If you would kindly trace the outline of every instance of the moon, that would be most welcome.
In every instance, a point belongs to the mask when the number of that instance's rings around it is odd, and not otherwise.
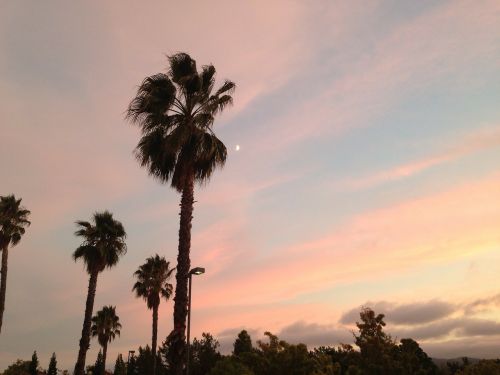
[[[240,150],[240,146],[238,143],[235,147],[235,151],[239,151]]]

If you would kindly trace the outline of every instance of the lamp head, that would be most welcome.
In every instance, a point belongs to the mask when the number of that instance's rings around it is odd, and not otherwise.
[[[200,275],[205,273],[205,268],[201,267],[196,267],[192,269],[191,269],[189,273],[191,275]]]

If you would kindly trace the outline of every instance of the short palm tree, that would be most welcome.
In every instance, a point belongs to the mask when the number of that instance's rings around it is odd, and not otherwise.
[[[82,333],[79,345],[79,352],[74,373],[76,375],[84,375],[86,353],[89,347],[91,330],[91,320],[96,290],[98,274],[106,268],[110,268],[114,266],[118,263],[119,259],[126,251],[125,239],[126,235],[123,225],[119,221],[115,220],[109,211],[95,213],[93,216],[93,223],[85,221],[77,221],[76,223],[79,229],[74,234],[83,238],[83,243],[74,251],[73,256],[74,260],[82,259],[86,266],[86,269],[89,275],[89,282]]]
[[[174,269],[170,267],[170,263],[164,258],[157,255],[147,258],[145,263],[140,266],[134,274],[137,280],[133,287],[137,297],[142,298],[146,301],[148,309],[152,309],[152,339],[153,369],[153,375],[156,373],[156,357],[157,341],[158,319],[158,311],[162,296],[166,301],[170,298],[174,287],[168,282]]]
[[[5,302],[7,282],[8,262],[8,255],[9,245],[15,246],[20,242],[21,238],[25,233],[25,228],[31,224],[28,218],[30,211],[21,206],[21,199],[16,199],[14,195],[0,196],[0,250],[2,253],[1,276],[0,287],[0,333],[2,327],[3,315],[5,308]]]
[[[97,337],[98,341],[102,348],[102,355],[103,359],[102,374],[99,375],[105,375],[105,369],[107,353],[108,344],[116,338],[116,336],[120,336],[120,330],[122,327],[119,321],[119,318],[116,314],[116,308],[113,306],[104,306],[102,310],[98,311],[94,317],[92,317],[92,322],[91,331],[92,337]]]
[[[181,205],[174,312],[174,329],[169,337],[174,374],[181,375],[186,359],[185,354],[186,348],[185,335],[188,299],[188,275],[190,267],[191,224],[193,211],[195,182],[202,183],[208,181],[216,167],[224,166],[227,154],[226,146],[217,138],[213,130],[215,116],[232,103],[232,94],[236,85],[227,79],[219,88],[214,90],[216,70],[213,65],[205,65],[198,72],[195,60],[185,53],[179,53],[168,57],[169,69],[167,74],[159,73],[146,78],[139,87],[136,96],[128,106],[127,117],[131,122],[140,126],[142,135],[135,151],[138,161],[153,176],[163,183],[170,182],[171,186],[182,194]]]

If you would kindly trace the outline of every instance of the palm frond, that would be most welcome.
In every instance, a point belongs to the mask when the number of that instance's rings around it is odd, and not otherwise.
[[[227,150],[223,142],[214,135],[206,133],[199,139],[198,152],[195,161],[195,175],[197,180],[204,182],[209,179],[215,168],[224,166],[227,158]]]
[[[140,125],[142,136],[135,149],[134,153],[141,166],[145,168],[149,174],[163,183],[170,181],[171,186],[181,192],[189,176],[194,176],[198,182],[208,181],[210,175],[216,167],[224,165],[227,155],[227,150],[219,140],[212,142],[204,136],[215,136],[212,129],[216,115],[233,103],[232,95],[236,87],[233,81],[225,80],[214,94],[216,70],[212,64],[202,66],[199,73],[195,62],[187,53],[178,53],[168,57],[169,67],[167,74],[157,74],[145,79],[139,88],[136,96],[130,104],[127,114],[128,119]]]
[[[177,156],[177,150],[168,147],[168,143],[163,129],[156,129],[156,130],[142,137],[135,150],[135,155],[140,164],[147,169],[149,174],[157,179],[161,182],[167,182],[170,178],[175,167]]]
[[[116,314],[116,307],[112,306],[105,306],[95,314],[92,318],[91,333],[92,337],[97,337],[100,345],[103,346],[107,343],[115,339],[116,336],[120,336],[122,326],[119,321],[119,318]]]
[[[162,73],[158,73],[158,74],[148,77],[142,82],[138,89],[136,96],[131,102],[127,110],[126,118],[142,126],[144,119],[148,117],[149,115],[156,116],[161,120],[161,115],[165,115],[174,102],[176,95],[176,88],[168,76]]]
[[[231,94],[235,91],[236,85],[235,83],[229,80],[225,80],[225,81],[221,86],[216,92],[214,95],[216,96],[220,96],[222,94]]]
[[[200,76],[202,83],[200,91],[203,98],[204,97],[208,97],[213,89],[215,82],[215,80],[216,70],[214,66],[210,64],[211,65],[206,65],[202,67],[202,71],[200,75]]]
[[[93,216],[93,224],[82,220],[75,223],[82,228],[75,232],[76,235],[83,237],[83,243],[74,251],[73,256],[73,260],[83,259],[89,273],[95,271],[100,272],[107,267],[109,268],[117,264],[120,257],[125,254],[127,249],[125,241],[126,235],[125,229],[121,223],[113,218],[113,216],[108,210],[101,212],[96,212]]]
[[[9,245],[16,246],[20,241],[25,232],[25,227],[28,227],[32,223],[28,220],[28,216],[32,213],[30,211],[21,206],[22,199],[16,199],[14,195],[13,194],[6,196],[0,196],[0,237],[2,240],[2,246]]]
[[[172,81],[180,85],[181,85],[187,80],[197,74],[196,63],[187,53],[178,53],[168,57],[170,67],[169,74],[172,79]]]
[[[172,286],[167,282],[170,278],[173,271],[170,267],[170,263],[165,260],[165,258],[157,255],[147,258],[145,263],[140,266],[134,274],[137,280],[132,289],[135,293],[137,297],[145,300],[149,309],[159,306],[161,297],[169,299],[172,293]]]
[[[11,236],[11,241],[12,246],[15,246],[20,242],[21,238],[21,233],[19,232],[14,232]]]

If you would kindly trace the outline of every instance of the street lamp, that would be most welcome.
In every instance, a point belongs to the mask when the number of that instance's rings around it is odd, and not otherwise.
[[[127,365],[128,366],[130,361],[131,355],[133,358],[135,351],[133,350],[129,350],[128,354]]]
[[[200,275],[205,273],[205,268],[199,267],[195,267],[189,271],[189,282],[188,291],[189,295],[188,300],[188,311],[187,334],[187,358],[186,371],[186,375],[189,375],[190,355],[190,332],[191,310],[191,301],[192,279],[192,275]]]

